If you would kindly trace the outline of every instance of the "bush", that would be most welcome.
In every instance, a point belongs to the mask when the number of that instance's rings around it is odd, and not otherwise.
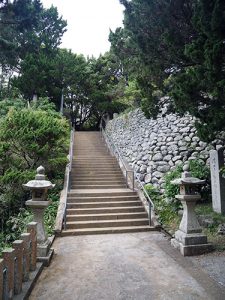
[[[51,107],[45,101],[42,106],[47,110],[45,111],[38,108],[36,110],[30,109],[23,109],[17,110],[13,108],[9,110],[8,114],[0,120],[0,191],[1,195],[0,203],[1,225],[4,232],[10,232],[11,223],[6,221],[11,217],[16,218],[20,208],[24,207],[25,199],[26,201],[29,194],[22,189],[22,184],[34,178],[36,168],[41,165],[45,167],[48,178],[51,179],[58,177],[62,177],[67,160],[68,148],[69,127],[66,120],[54,111],[51,111]]]
[[[159,221],[164,227],[164,228],[175,230],[179,222],[180,218],[177,213],[177,210],[173,203],[171,203],[167,202],[165,196],[161,195],[159,191],[152,185],[148,184],[144,186],[146,190],[154,204],[156,213],[158,215]]]

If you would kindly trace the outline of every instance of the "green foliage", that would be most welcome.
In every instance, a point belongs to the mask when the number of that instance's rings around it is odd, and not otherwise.
[[[124,17],[124,28],[119,28],[110,34],[111,49],[121,61],[125,73],[131,78],[136,78],[142,94],[141,106],[147,117],[156,117],[161,108],[167,103],[168,112],[175,111],[182,115],[187,112],[196,117],[196,128],[201,139],[209,142],[213,141],[216,137],[225,140],[221,133],[225,131],[225,116],[224,112],[225,102],[225,86],[224,57],[225,46],[224,42],[225,36],[225,3],[221,0],[206,1],[202,0],[176,0],[172,1],[156,0],[149,1],[143,0],[119,0],[125,6]],[[157,95],[156,91],[162,95],[171,97],[162,98]]]
[[[1,4],[0,11],[1,16],[0,25],[0,61],[2,66],[5,70],[14,68],[19,66],[20,62],[28,55],[31,53],[36,53],[44,49],[45,53],[51,53],[60,43],[62,35],[65,31],[66,23],[58,14],[57,9],[53,6],[47,9],[44,8],[40,0],[18,0],[16,1],[7,1],[3,4]]]
[[[0,193],[1,191],[0,202],[1,226],[4,231],[11,226],[6,222],[9,216],[16,216],[20,208],[23,207],[28,195],[22,188],[22,184],[34,178],[36,168],[41,164],[45,167],[47,176],[51,179],[62,176],[67,161],[69,128],[66,120],[61,117],[53,109],[52,104],[49,104],[46,99],[41,99],[40,102],[32,104],[32,108],[28,109],[19,109],[11,108],[6,116],[1,118],[0,141]]]
[[[59,203],[60,195],[60,190],[62,190],[63,184],[63,179],[62,181],[63,176],[58,180],[53,182],[56,183],[56,187],[51,191],[49,193],[48,198],[51,202],[51,203],[47,209],[45,210],[44,217],[44,222],[46,231],[48,235],[52,235],[54,232],[55,221],[57,213]]]
[[[175,196],[179,194],[179,187],[177,185],[171,184],[171,181],[177,178],[179,178],[181,177],[182,169],[182,165],[178,165],[174,170],[169,172],[164,176],[165,182],[165,196],[172,200],[173,201],[175,200]]]
[[[172,229],[176,228],[180,218],[177,213],[177,208],[178,207],[174,206],[174,203],[166,201],[165,196],[160,194],[158,190],[152,185],[148,184],[144,186],[146,190],[149,195],[155,206],[155,210],[158,216],[160,222],[163,224],[164,228],[167,228]]]
[[[199,191],[203,200],[210,200],[211,187],[210,184],[210,170],[208,166],[200,159],[196,158],[195,160],[190,160],[189,163],[189,171],[191,174],[191,176],[206,180],[206,182],[203,187],[199,187]],[[179,187],[176,185],[171,184],[171,181],[177,178],[180,178],[181,176],[183,165],[181,164],[176,167],[173,171],[171,171],[164,176],[165,180],[165,196],[167,197],[177,205],[178,210],[180,206],[180,205],[178,201],[175,200],[175,196],[180,193],[179,192]]]
[[[23,208],[21,208],[17,214],[9,216],[9,217],[6,223],[6,227],[4,232],[0,233],[0,256],[2,251],[2,250],[10,246],[12,242],[20,238],[20,235],[24,232],[26,232],[26,228],[27,224],[33,220],[33,216],[31,212],[30,211]]]
[[[50,159],[56,158],[60,158],[65,155],[65,151],[66,147],[65,142],[65,138],[68,133],[68,127],[66,121],[60,117],[56,117],[44,111],[25,109],[18,111],[12,109],[5,118],[1,120],[0,143],[2,147],[8,148],[7,157],[12,159],[12,165],[16,167],[22,167],[25,169],[32,169],[45,162],[47,171],[50,169]]]
[[[23,99],[17,98],[19,99],[13,98],[4,98],[4,99],[0,101],[0,118],[6,116],[11,108],[15,108],[16,110],[20,110],[26,107],[27,107],[27,101],[26,101]]]
[[[196,177],[200,179],[204,179],[208,181],[210,180],[210,170],[208,166],[203,161],[199,159],[194,159],[196,160],[190,160],[189,164],[189,168],[191,173],[193,177]]]

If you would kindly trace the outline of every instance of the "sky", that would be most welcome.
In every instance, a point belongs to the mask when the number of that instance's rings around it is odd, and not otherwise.
[[[74,53],[83,54],[86,56],[93,56],[97,57],[109,50],[110,44],[108,41],[109,30],[114,30],[118,27],[122,27],[123,13],[124,7],[119,2],[119,0],[41,0],[46,9],[52,5],[58,8],[59,15],[64,17],[62,18],[68,21],[67,32],[64,34],[61,47],[71,49]]]

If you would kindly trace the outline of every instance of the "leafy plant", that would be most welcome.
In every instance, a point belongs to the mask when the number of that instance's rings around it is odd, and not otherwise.
[[[175,203],[166,201],[165,196],[161,195],[159,191],[153,185],[149,184],[148,184],[144,186],[146,190],[149,195],[155,206],[155,210],[159,218],[159,221],[162,223],[163,227],[169,230],[174,232],[178,225],[180,218],[177,213],[177,207],[173,204]]]
[[[165,196],[172,200],[174,200],[176,195],[180,194],[179,193],[179,187],[177,185],[171,184],[171,181],[177,178],[181,177],[182,171],[182,165],[178,165],[175,169],[167,173],[164,178],[165,180]]]

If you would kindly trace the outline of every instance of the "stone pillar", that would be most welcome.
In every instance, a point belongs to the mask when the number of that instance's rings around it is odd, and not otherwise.
[[[30,266],[30,270],[33,271],[36,269],[37,253],[37,224],[36,222],[32,222],[27,225],[27,230],[31,235],[31,255],[30,260],[31,258]]]
[[[224,165],[224,148],[222,148],[218,150],[211,150],[210,153],[210,164],[211,178],[212,198],[213,210],[218,213],[225,214],[225,178],[222,177],[220,170]]]
[[[24,244],[24,249],[23,258],[24,256],[23,263],[23,281],[27,281],[29,280],[30,262],[30,240],[31,238],[30,233],[25,233],[21,234],[21,239],[23,240]]]
[[[3,263],[3,259],[0,259],[0,300],[4,299],[3,298],[3,270],[4,266]]]
[[[21,240],[17,240],[13,242],[13,245],[12,245],[15,251],[16,260],[15,263],[15,268],[14,277],[15,275],[14,282],[14,291],[15,295],[19,294],[22,290],[23,272],[23,258],[24,246],[24,242]]]
[[[3,296],[7,297],[5,298],[10,300],[13,299],[14,293],[14,266],[15,250],[14,249],[10,249],[2,251],[2,254],[4,262],[4,266],[7,270],[7,276],[6,291],[6,295]]]

